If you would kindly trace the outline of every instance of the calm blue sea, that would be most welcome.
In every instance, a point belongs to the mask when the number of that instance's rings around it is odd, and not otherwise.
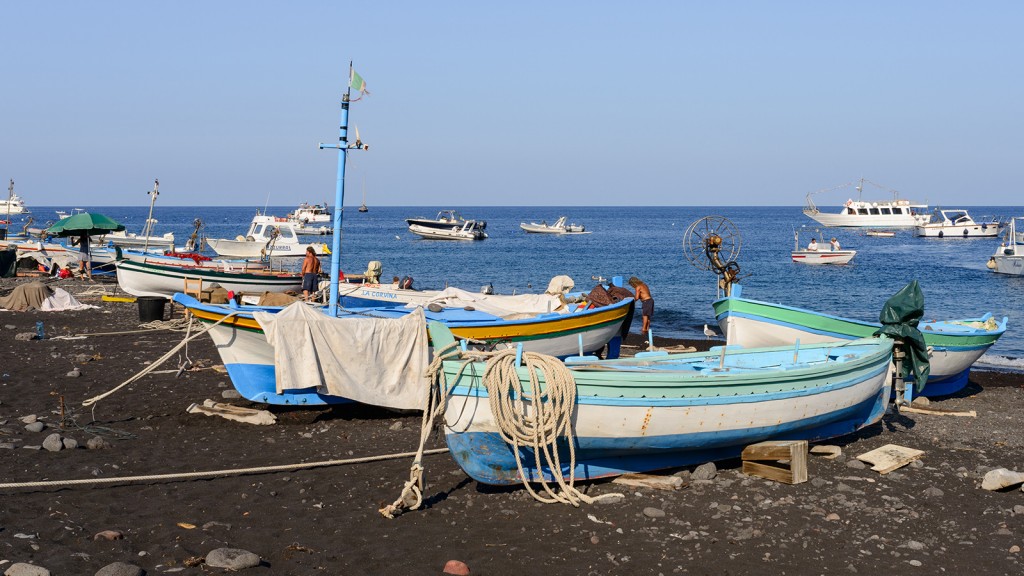
[[[458,207],[465,217],[487,220],[488,240],[473,242],[423,240],[408,232],[403,218],[418,216],[433,217],[441,207],[373,207],[365,214],[350,206],[344,213],[341,264],[344,272],[363,272],[371,259],[383,262],[385,278],[413,276],[417,288],[443,288],[448,284],[473,291],[490,282],[498,293],[542,291],[552,276],[564,274],[573,278],[578,289],[590,289],[594,276],[637,276],[649,283],[657,306],[651,327],[658,336],[701,338],[704,324],[715,325],[710,303],[716,298],[716,278],[711,272],[697,269],[683,256],[683,234],[690,223],[705,216],[719,215],[729,219],[741,233],[740,263],[744,296],[868,320],[877,320],[883,302],[912,279],[919,280],[926,297],[926,319],[951,319],[992,314],[1010,317],[1009,330],[982,360],[990,365],[1024,369],[1024,278],[993,274],[984,266],[1000,241],[989,239],[928,239],[915,237],[911,231],[900,231],[895,238],[873,238],[849,229],[824,229],[825,238],[836,235],[844,247],[859,250],[848,266],[808,266],[790,262],[794,230],[800,231],[803,245],[817,226],[796,207]],[[245,233],[256,207],[157,207],[158,233],[172,231],[183,244],[196,217],[204,220],[208,237],[230,237]],[[557,236],[527,234],[519,229],[520,221],[552,222],[563,214],[594,233],[585,235]],[[114,217],[136,233],[142,228],[149,207],[82,207]],[[1005,218],[1024,214],[1024,207],[980,207],[967,207],[974,216],[994,215]],[[53,208],[32,207],[36,225],[57,217]],[[282,216],[295,206],[269,207],[268,213]]]

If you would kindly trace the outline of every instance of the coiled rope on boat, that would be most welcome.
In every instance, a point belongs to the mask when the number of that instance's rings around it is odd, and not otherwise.
[[[488,393],[490,407],[501,437],[509,444],[515,457],[520,478],[530,494],[541,503],[565,503],[578,507],[581,502],[592,503],[601,498],[620,496],[614,493],[592,498],[575,488],[575,450],[572,420],[577,394],[575,381],[570,370],[557,358],[533,352],[523,353],[522,359],[530,376],[530,387],[525,389],[517,371],[516,351],[511,349],[494,352],[460,352],[454,343],[435,353],[426,375],[430,380],[423,416],[420,447],[400,496],[395,502],[379,510],[384,517],[393,518],[406,509],[415,511],[422,503],[422,473],[421,456],[425,442],[433,427],[436,416],[444,414],[453,386],[449,387],[443,367],[443,361],[462,357],[463,361],[453,380],[457,382],[467,367],[477,360],[487,359],[482,381]],[[522,460],[523,449],[531,449],[538,476],[534,479],[525,473]],[[569,454],[568,480],[564,477],[558,448],[560,441],[567,445]],[[550,471],[557,489],[541,475],[545,468]],[[535,490],[531,483],[539,483],[547,497]],[[539,383],[543,375],[544,387]]]

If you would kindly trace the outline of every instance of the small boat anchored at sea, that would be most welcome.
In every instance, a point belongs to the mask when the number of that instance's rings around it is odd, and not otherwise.
[[[590,232],[585,230],[584,225],[572,223],[567,223],[567,216],[560,216],[555,223],[550,225],[543,221],[539,224],[534,221],[528,224],[524,222],[520,224],[520,228],[529,233],[534,233],[557,234],[563,235],[568,234],[589,234]]]
[[[834,236],[829,245],[825,244],[823,236],[820,242],[813,238],[807,248],[800,248],[799,231],[794,231],[794,249],[791,253],[792,262],[814,265],[831,264],[848,264],[856,254],[856,250],[844,250],[840,248],[837,240]]]
[[[409,231],[417,235],[427,239],[456,240],[482,240],[488,237],[485,231],[486,221],[462,218],[455,210],[441,210],[434,219],[421,218],[410,218],[406,219]]]
[[[951,209],[945,210],[937,209],[929,222],[916,227],[916,235],[920,237],[953,238],[965,238],[994,237],[998,236],[1003,227],[1003,223],[994,219],[989,219],[977,222],[963,209]]]
[[[1006,238],[996,250],[987,263],[987,267],[995,273],[1020,276],[1024,274],[1024,244],[1017,226],[1018,221],[1024,225],[1024,217],[1015,217],[1010,220],[1006,233]]]
[[[11,178],[9,185],[9,194],[7,199],[0,199],[0,217],[9,220],[8,216],[27,214],[31,213],[25,205],[24,200],[19,196],[14,193],[14,182]]]

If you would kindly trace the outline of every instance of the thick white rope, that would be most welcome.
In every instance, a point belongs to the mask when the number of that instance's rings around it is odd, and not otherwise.
[[[341,465],[373,462],[394,459],[405,458],[416,454],[420,456],[447,452],[448,448],[440,448],[413,453],[411,452],[347,459],[321,461],[308,463],[207,471],[148,475],[108,478],[95,478],[71,480],[44,481],[17,483],[0,483],[0,489],[52,487],[57,487],[79,485],[108,484],[143,481],[187,479],[214,476],[224,476],[292,470]]]
[[[557,358],[533,352],[522,353],[522,360],[529,374],[529,388],[524,387],[517,370],[515,350],[504,350],[488,360],[482,379],[487,389],[492,415],[503,439],[511,446],[523,484],[534,498],[543,503],[565,503],[578,507],[581,502],[592,503],[597,500],[575,489],[575,447],[572,417],[576,403],[577,391],[572,372]],[[521,455],[521,448],[530,448],[534,457],[533,466],[539,476],[531,480],[524,471]],[[562,475],[562,465],[558,447],[560,440],[569,448],[568,480]],[[558,491],[541,475],[546,467],[558,487]],[[539,483],[548,497],[534,490],[531,482]],[[544,385],[539,384],[543,375]]]
[[[109,391],[84,401],[81,405],[86,406],[94,405],[99,401],[111,395],[117,391],[147,375],[172,357],[178,351],[183,347],[187,346],[188,342],[204,334],[213,328],[237,314],[237,311],[231,311],[216,322],[207,326],[202,330],[193,335],[190,335],[191,329],[186,333],[186,337],[178,344],[173,348],[151,364],[124,382]]]
[[[512,445],[521,479],[531,495],[542,503],[563,502],[578,507],[580,502],[592,503],[602,498],[621,496],[617,494],[607,494],[596,497],[587,496],[574,487],[575,452],[571,419],[576,400],[575,381],[571,373],[558,358],[536,353],[527,352],[522,356],[531,374],[530,394],[525,394],[515,368],[516,351],[511,349],[495,352],[460,352],[454,343],[436,353],[426,372],[430,382],[423,412],[420,447],[410,469],[410,476],[397,500],[379,511],[384,517],[393,518],[406,510],[416,510],[422,503],[422,466],[420,461],[423,447],[434,426],[435,417],[444,415],[451,392],[443,367],[443,361],[460,357],[464,359],[453,379],[456,383],[467,368],[475,361],[488,358],[483,378],[490,400],[491,408],[502,438]],[[557,493],[542,477],[539,482],[550,497],[546,498],[537,493],[523,470],[519,450],[522,446],[533,449],[537,471],[547,465],[560,489]],[[560,436],[564,436],[570,455],[570,476],[567,482],[562,475],[557,443]],[[545,376],[546,389],[541,392],[537,375],[539,369]],[[528,402],[533,409],[529,416],[525,407]]]

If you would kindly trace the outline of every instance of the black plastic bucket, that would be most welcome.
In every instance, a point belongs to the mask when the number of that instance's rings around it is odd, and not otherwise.
[[[164,317],[165,306],[168,301],[165,297],[141,296],[137,298],[140,322],[148,322],[160,320],[162,321]]]

